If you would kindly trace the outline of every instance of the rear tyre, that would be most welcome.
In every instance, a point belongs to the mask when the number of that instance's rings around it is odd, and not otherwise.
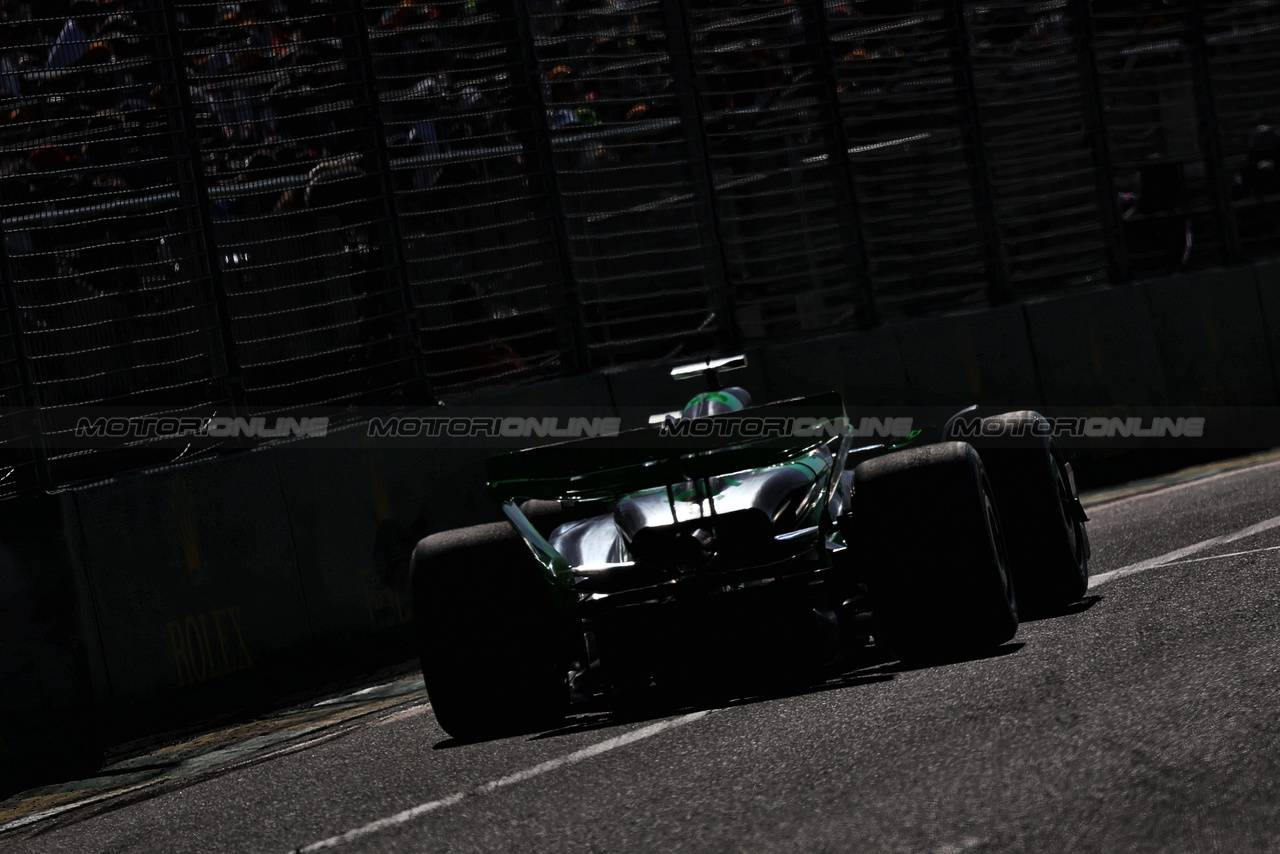
[[[557,612],[551,589],[521,538],[507,523],[496,523],[434,534],[418,543],[412,563],[416,632],[424,677],[434,713],[442,728],[455,738],[469,741],[552,728],[564,719],[568,703],[567,681],[572,635],[570,619]]]
[[[1011,567],[1026,614],[1049,615],[1062,613],[1068,605],[1082,598],[1088,589],[1090,547],[1082,513],[1060,452],[1051,437],[1032,435],[1035,423],[1044,421],[1043,416],[1029,410],[1002,414],[983,419],[985,437],[974,440],[990,476],[1001,517],[1007,525],[1007,544]]]
[[[964,443],[941,443],[898,452],[864,462],[855,469],[852,513],[846,517],[846,535],[852,551],[863,556],[865,577],[874,616],[873,634],[906,660],[941,660],[965,657],[1003,644],[1015,635],[1019,622],[1017,601],[1008,568],[1004,538],[992,488],[976,450]]]

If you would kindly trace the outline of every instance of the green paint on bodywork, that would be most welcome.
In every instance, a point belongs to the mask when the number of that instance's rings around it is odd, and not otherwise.
[[[491,492],[502,501],[511,498],[568,498],[616,500],[618,496],[699,478],[780,465],[806,455],[834,437],[823,430],[821,435],[787,436],[729,441],[716,437],[694,441],[674,439],[665,435],[658,424],[606,437],[597,437],[537,447],[489,458],[485,470]],[[842,399],[834,392],[751,408],[751,415],[761,418],[810,418],[840,424],[845,417]],[[736,414],[706,417],[712,421],[740,417]]]
[[[718,402],[729,406],[731,411],[739,411],[743,409],[743,404],[741,400],[735,396],[716,391],[701,393],[692,398],[686,405],[684,409],[687,410],[703,402]]]
[[[564,558],[521,512],[516,501],[523,498],[616,500],[666,493],[674,484],[682,490],[671,497],[679,501],[715,499],[729,488],[743,486],[744,480],[732,474],[794,468],[803,472],[814,484],[803,507],[797,508],[807,526],[818,526],[822,541],[839,546],[843,539],[827,511],[833,487],[834,463],[827,446],[835,438],[848,445],[847,420],[840,397],[833,392],[751,409],[761,417],[812,417],[815,409],[826,413],[814,419],[816,428],[804,435],[733,441],[728,444],[683,444],[664,438],[658,427],[640,428],[617,436],[554,444],[490,458],[486,464],[490,491],[502,502],[503,510],[534,555],[561,608],[571,609],[576,605],[572,569]],[[741,410],[741,400],[719,392],[705,392],[694,400],[715,400]],[[717,482],[711,495],[704,495],[706,478]]]
[[[904,442],[891,446],[887,449],[891,451],[906,447],[914,442],[915,439],[919,437],[923,431],[918,428],[911,431]]]
[[[558,608],[563,612],[571,613],[576,605],[576,597],[571,588],[572,572],[567,561],[532,524],[514,501],[505,501],[502,506],[503,512],[528,546],[553,592],[554,599]]]

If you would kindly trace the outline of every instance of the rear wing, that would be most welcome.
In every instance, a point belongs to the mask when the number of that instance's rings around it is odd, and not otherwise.
[[[829,392],[713,416],[676,420],[605,436],[548,445],[493,457],[487,461],[486,472],[490,489],[501,502],[521,498],[558,499],[612,499],[633,492],[701,478],[782,464],[817,448],[848,431],[848,422],[840,394]]]

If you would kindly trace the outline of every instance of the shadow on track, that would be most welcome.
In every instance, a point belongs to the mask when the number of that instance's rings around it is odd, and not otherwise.
[[[872,669],[873,673],[894,674],[910,672],[1004,657],[1018,652],[1026,646],[1022,643],[1011,642],[996,648],[977,652],[958,654],[941,654],[927,658],[907,660],[893,659]]]
[[[1076,615],[1087,611],[1106,598],[1099,595],[1090,595],[1065,607],[1049,612],[1031,612],[1021,616],[1021,622],[1027,623],[1067,616]]]
[[[855,657],[835,665],[835,672],[806,681],[774,673],[771,678],[732,681],[710,680],[704,685],[665,689],[655,686],[627,697],[618,707],[587,706],[575,712],[565,725],[547,731],[524,734],[531,742],[608,729],[622,725],[643,723],[682,714],[713,709],[741,707],[784,698],[810,695],[891,681],[899,674],[936,667],[1003,657],[1020,651],[1025,644],[1007,643],[993,650],[956,656],[942,656],[926,661],[902,662],[885,649],[871,645]],[[434,750],[445,750],[490,740],[466,741],[450,737],[432,745]],[[1082,603],[1081,611],[1093,603]]]

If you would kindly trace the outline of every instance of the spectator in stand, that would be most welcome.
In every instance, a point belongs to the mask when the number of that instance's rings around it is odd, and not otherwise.
[[[1122,193],[1120,199],[1124,239],[1128,255],[1130,271],[1135,277],[1172,274],[1182,271],[1190,261],[1194,242],[1191,222],[1185,215],[1185,183],[1181,165],[1153,157],[1151,161],[1141,167],[1138,176],[1138,189],[1131,193]]]
[[[22,78],[24,74],[39,67],[44,56],[44,42],[38,29],[29,24],[3,20],[8,13],[7,6],[0,6],[0,101],[23,98],[25,89]]]
[[[550,109],[548,117],[549,124],[553,129],[565,127],[580,123],[580,116],[576,105],[582,103],[582,98],[577,81],[573,77],[573,69],[568,65],[557,65],[546,74],[546,88]]]
[[[72,67],[90,48],[99,23],[104,18],[103,9],[95,0],[74,0],[70,8],[70,15],[53,44],[44,64],[46,70],[62,70]]]
[[[427,25],[440,19],[438,9],[416,0],[402,0],[382,15],[370,37],[374,45],[374,59],[375,77],[389,84],[390,88],[399,88],[410,80],[419,79],[427,75],[440,73],[438,58],[447,56],[449,52],[435,29],[426,29]]]
[[[417,165],[412,174],[412,187],[416,190],[428,190],[434,188],[438,183],[443,171],[442,157],[446,151],[436,117],[439,112],[439,104],[444,98],[441,84],[435,78],[424,78],[412,88],[411,92],[423,109],[424,116],[410,128],[407,134],[401,136],[397,141],[412,147],[418,160]]]
[[[443,328],[431,330],[432,350],[430,368],[440,386],[458,385],[503,377],[525,370],[526,366],[512,346],[497,334],[497,323],[487,306],[483,288],[476,280],[468,279],[457,284],[450,290],[446,306],[454,322]]]
[[[1236,203],[1236,212],[1241,242],[1248,253],[1256,257],[1273,255],[1280,251],[1280,131],[1269,125],[1260,125],[1250,134],[1248,164],[1236,175],[1232,188],[1232,198]]]
[[[254,43],[248,22],[238,12],[228,12],[215,26],[216,36],[208,46],[214,49],[205,56],[192,61],[197,76],[205,79],[210,103],[231,142],[243,145],[260,143],[274,132],[275,113],[271,100],[265,96],[262,75],[267,69],[268,60]]]

